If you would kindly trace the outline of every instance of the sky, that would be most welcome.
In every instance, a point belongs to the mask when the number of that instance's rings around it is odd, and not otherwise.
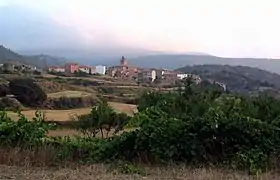
[[[120,45],[130,47],[170,52],[182,53],[187,52],[201,52],[219,56],[230,57],[255,57],[276,58],[280,58],[280,0],[274,0],[199,0],[91,0],[0,0],[0,6],[2,8],[15,6],[25,8],[50,17],[55,23],[66,26],[76,28],[84,41],[90,44],[100,42],[115,42]]]

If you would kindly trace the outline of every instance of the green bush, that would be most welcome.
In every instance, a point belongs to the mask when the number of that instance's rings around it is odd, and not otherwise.
[[[114,134],[115,134],[123,128],[129,119],[129,118],[126,114],[122,113],[117,113],[108,105],[106,101],[101,101],[100,103],[93,107],[90,114],[82,115],[78,116],[76,120],[76,124],[79,130],[88,136],[94,137],[99,133],[101,133],[102,138],[107,137],[112,130]]]
[[[162,93],[154,92],[148,92],[141,97],[138,108],[140,112],[133,117],[127,126],[138,126],[138,129],[134,133],[135,140],[129,142],[135,145],[119,152],[136,152],[137,156],[148,158],[149,161],[164,162],[178,162],[218,164],[236,165],[235,168],[248,168],[252,173],[266,168],[272,155],[279,154],[280,144],[280,128],[279,124],[280,106],[280,102],[272,98],[264,97],[245,97],[238,95],[233,95],[214,90],[205,89],[189,84],[177,92]]]
[[[4,113],[0,114],[0,145],[5,146],[36,146],[49,145],[56,148],[57,160],[92,162],[103,162],[121,160],[132,162],[137,161],[153,163],[158,162],[180,162],[201,165],[208,164],[221,166],[220,165],[246,170],[250,173],[255,174],[272,167],[271,159],[275,156],[279,156],[280,152],[280,101],[266,96],[254,97],[248,97],[229,93],[194,85],[188,82],[176,92],[148,92],[139,97],[139,112],[131,118],[122,113],[115,113],[105,100],[93,107],[90,114],[79,116],[73,125],[89,136],[84,137],[64,138],[48,138],[44,135],[50,127],[38,116],[38,120],[28,121],[22,114],[19,121],[13,121]],[[122,133],[121,135],[109,137],[109,132],[116,133],[125,127],[137,127],[134,131]],[[124,167],[123,171],[129,174],[130,168]],[[97,138],[97,133],[101,133],[103,138]]]
[[[19,119],[18,121],[14,121],[9,118],[5,112],[1,111],[0,114],[0,145],[3,146],[10,146],[31,147],[29,146],[35,147],[39,145],[42,145],[43,142],[46,137],[46,132],[54,127],[52,124],[45,124],[44,121],[42,114],[38,112],[36,112],[35,116],[36,117],[31,120],[29,120],[24,116],[20,113],[19,114]]]

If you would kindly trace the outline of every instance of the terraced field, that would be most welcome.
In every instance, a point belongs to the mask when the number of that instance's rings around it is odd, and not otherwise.
[[[55,98],[64,97],[62,96],[66,97],[70,97],[68,98],[75,97],[82,97],[91,96],[92,94],[86,92],[80,91],[61,91],[63,92],[52,93],[48,94],[48,97]]]
[[[84,108],[67,110],[38,110],[44,113],[47,120],[50,121],[67,121],[71,120],[73,116],[78,115],[86,114],[90,112],[91,110],[91,108],[89,106],[88,108]],[[109,102],[109,105],[118,112],[122,112],[126,113],[130,115],[134,115],[132,114],[137,111],[136,105],[127,104],[114,102]],[[35,115],[36,110],[25,110],[27,111],[22,111],[22,112],[28,119],[32,119]],[[16,113],[12,112],[8,112],[8,114],[12,119],[16,119],[18,118]]]

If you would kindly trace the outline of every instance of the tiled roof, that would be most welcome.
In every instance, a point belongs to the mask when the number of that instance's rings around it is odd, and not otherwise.
[[[79,68],[92,68],[89,66],[79,66]]]

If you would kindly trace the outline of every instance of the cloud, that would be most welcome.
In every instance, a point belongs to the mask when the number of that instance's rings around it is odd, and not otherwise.
[[[272,0],[263,1],[221,0],[174,0],[170,1],[154,0],[101,0],[47,0],[14,0],[12,4],[30,9],[49,16],[54,19],[57,23],[65,25],[71,28],[77,28],[81,35],[90,43],[94,44],[104,42],[113,41],[124,46],[142,47],[158,50],[175,51],[179,52],[190,51],[198,51],[225,56],[279,56],[278,50],[280,46],[280,26],[277,21],[280,19],[280,12],[277,7],[280,7],[280,1]],[[0,4],[4,2],[9,2],[12,0],[0,0]]]

